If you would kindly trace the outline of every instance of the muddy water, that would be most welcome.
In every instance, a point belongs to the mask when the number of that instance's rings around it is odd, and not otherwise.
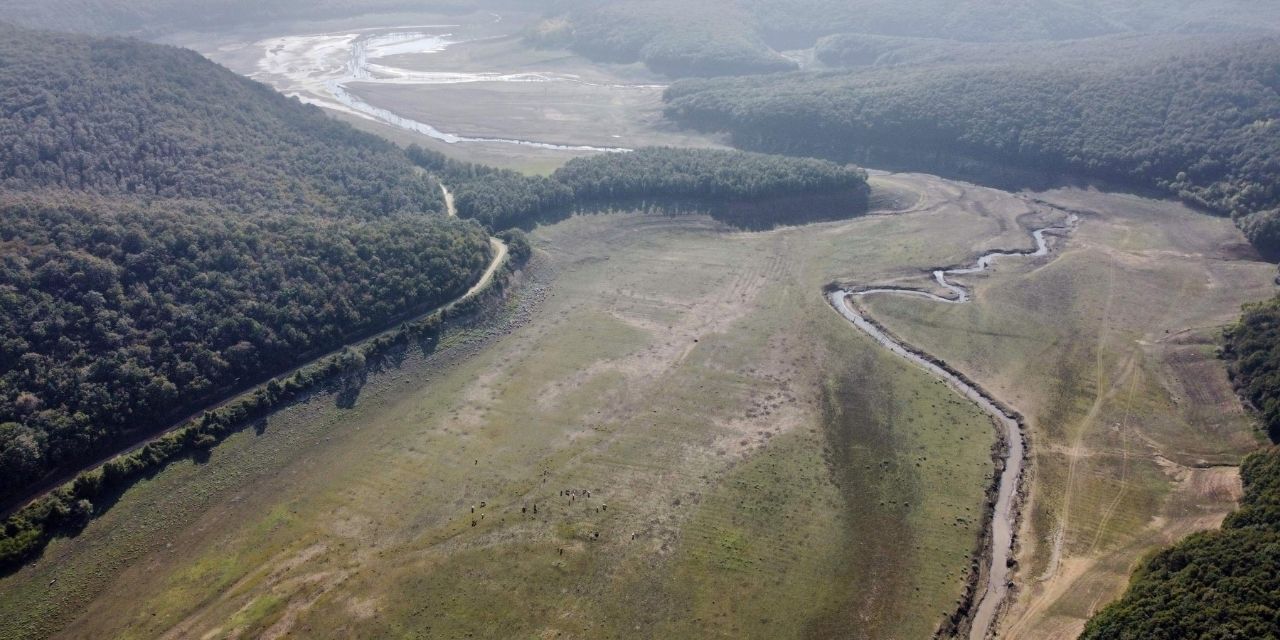
[[[851,291],[841,289],[830,293],[830,301],[839,313],[883,347],[925,369],[971,400],[993,417],[1001,430],[1000,436],[1004,444],[1004,467],[998,480],[996,501],[989,526],[991,540],[986,583],[973,604],[970,640],[984,640],[990,632],[997,613],[1008,595],[1014,530],[1018,516],[1015,501],[1020,485],[1026,454],[1019,416],[972,383],[937,360],[897,340],[863,314],[850,298],[874,295],[902,295],[920,297],[945,304],[964,304],[971,300],[969,289],[948,280],[948,276],[980,273],[990,268],[997,259],[1008,257],[1034,257],[1047,255],[1050,250],[1044,234],[1051,232],[1069,232],[1079,221],[1073,213],[1063,222],[1032,231],[1036,246],[1032,251],[995,251],[982,255],[973,266],[934,270],[934,278],[951,296],[947,297],[924,291],[900,288],[870,288]]]
[[[468,40],[451,32],[463,29],[460,25],[421,25],[412,27],[378,29],[270,38],[256,43],[255,48],[262,52],[252,77],[302,101],[418,133],[449,144],[470,143],[493,143],[526,146],[549,150],[623,152],[629,149],[583,145],[564,145],[521,139],[465,136],[444,131],[428,123],[412,119],[366,102],[353,93],[347,86],[352,83],[429,86],[474,83],[572,83],[621,90],[653,90],[660,85],[605,85],[589,82],[576,75],[545,72],[501,73],[497,72],[425,71],[399,68],[389,62],[395,56],[410,54],[435,54]]]

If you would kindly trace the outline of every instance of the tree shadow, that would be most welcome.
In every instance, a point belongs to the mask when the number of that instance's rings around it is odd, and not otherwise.
[[[366,367],[351,373],[335,381],[335,406],[342,409],[352,409],[357,403],[361,393],[368,381],[368,374],[374,367],[366,365]]]

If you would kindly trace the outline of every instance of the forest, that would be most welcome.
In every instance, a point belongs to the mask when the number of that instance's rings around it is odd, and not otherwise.
[[[264,85],[247,80],[189,50],[110,38],[101,39],[0,27],[0,147],[8,151],[0,159],[0,190],[66,189],[80,192],[148,198],[204,198],[239,212],[305,212],[366,218],[398,213],[443,211],[438,185],[414,175],[411,164],[394,145],[329,118],[320,110],[284,97]]]
[[[994,3],[982,0],[706,0],[695,2],[668,0],[293,0],[211,0],[195,4],[181,0],[0,0],[0,14],[6,21],[25,26],[106,35],[162,36],[176,31],[221,29],[277,21],[332,18],[362,14],[419,11],[457,15],[480,11],[544,13],[546,19],[526,32],[529,42],[555,47],[566,47],[598,61],[647,64],[652,70],[674,77],[701,77],[794,70],[797,63],[778,52],[811,47],[820,38],[842,33],[942,39],[960,42],[1020,42],[1064,40],[1126,33],[1218,33],[1280,28],[1280,6],[1248,0],[1222,0],[1212,5],[1191,0],[1081,0],[1069,3],[1035,0]]]
[[[1280,251],[1274,216],[1280,201],[1280,137],[1269,133],[1280,115],[1280,38],[1260,37],[1224,43],[1211,39],[1159,39],[1131,44],[1148,52],[1132,57],[1105,56],[1094,47],[1110,47],[1107,43],[1080,44],[1079,65],[1054,64],[1050,59],[896,66],[845,71],[683,81],[666,91],[668,118],[698,129],[730,132],[736,144],[749,149],[940,171],[965,159],[1040,175],[1075,175],[1127,186],[1154,189],[1215,212],[1235,216],[1257,247],[1268,254]]]
[[[1239,394],[1248,400],[1259,415],[1264,429],[1274,442],[1280,443],[1280,297],[1269,301],[1246,307],[1240,320],[1225,332],[1223,354],[1228,363],[1228,372]]]
[[[1101,610],[1087,624],[1081,640],[1180,640],[1188,638],[1222,639],[1266,639],[1280,637],[1280,549],[1280,447],[1273,447],[1248,457],[1240,468],[1245,492],[1239,509],[1228,517],[1220,530],[1196,533],[1140,563],[1124,596]]]
[[[454,189],[459,217],[474,219],[495,230],[513,227],[530,228],[538,223],[555,221],[576,212],[630,209],[709,213],[712,217],[743,229],[766,229],[781,225],[845,218],[865,213],[869,191],[864,170],[823,160],[725,150],[650,147],[627,153],[601,154],[571,159],[548,177],[525,175],[449,160],[441,154],[413,146],[407,152],[422,167],[442,177]]]
[[[693,3],[670,0],[637,0],[626,2],[571,2],[568,11],[527,30],[526,40],[538,46],[569,48],[593,60],[625,64],[642,63],[654,71],[674,77],[733,75],[795,70],[797,65],[771,49],[755,30],[749,13],[735,2],[720,0]]]
[[[419,173],[400,150],[183,50],[130,41],[50,34],[7,28],[0,51],[0,145],[11,152],[0,157],[0,419],[0,498],[11,501],[53,474],[72,470],[208,404],[360,336],[449,301],[469,288],[490,260],[486,232],[475,223],[444,218],[438,184]]]
[[[1188,0],[1170,2],[1095,0],[1068,3],[1040,0],[995,3],[979,0],[707,0],[694,3],[671,0],[629,0],[625,2],[602,2],[595,0],[568,0],[547,6],[549,18],[527,32],[529,41],[540,45],[566,47],[598,61],[645,64],[652,70],[673,77],[706,77],[796,70],[796,61],[778,52],[809,47],[825,36],[848,34],[944,39],[954,44],[970,42],[1046,42],[1130,33],[1254,31],[1261,26],[1280,27],[1280,8],[1239,0],[1228,2],[1241,10],[1232,12]]]
[[[521,0],[272,0],[268,2],[257,0],[207,0],[197,3],[181,0],[66,0],[0,0],[0,14],[5,21],[29,27],[103,35],[128,35],[151,38],[175,31],[225,28],[274,21],[343,17],[364,13],[424,10],[445,13],[466,13],[481,8],[520,8]]]
[[[1274,569],[1280,565],[1280,447],[1274,446],[1245,458],[1240,470],[1245,492],[1238,510],[1227,517],[1220,530],[1196,533],[1143,561],[1134,572],[1126,594],[1094,615],[1080,638],[1084,640],[1178,640],[1184,638],[1280,638],[1280,575]],[[1280,297],[1247,307],[1240,321],[1226,331],[1223,352],[1232,381],[1241,395],[1253,405],[1272,441],[1280,443]]]

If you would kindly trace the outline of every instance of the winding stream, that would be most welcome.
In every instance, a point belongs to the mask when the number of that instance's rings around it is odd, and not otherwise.
[[[1009,593],[1010,565],[1014,540],[1013,532],[1019,515],[1015,502],[1020,485],[1026,456],[1021,417],[961,374],[940,361],[892,336],[880,325],[868,317],[851,299],[873,295],[903,295],[919,297],[946,304],[964,304],[972,299],[968,288],[948,280],[948,276],[975,274],[989,269],[997,259],[1009,257],[1037,257],[1047,255],[1050,250],[1045,234],[1050,232],[1067,233],[1074,229],[1080,218],[1071,212],[1065,221],[1033,230],[1035,249],[1030,251],[992,251],[980,256],[973,266],[934,270],[934,280],[952,295],[948,297],[917,289],[883,287],[852,290],[839,289],[830,293],[830,302],[840,314],[882,346],[926,370],[975,403],[994,418],[1001,430],[1000,437],[1004,446],[1004,467],[998,479],[997,496],[990,524],[990,554],[985,585],[970,608],[973,616],[969,640],[984,640],[988,635],[998,612]]]
[[[348,86],[352,83],[410,85],[447,85],[469,83],[542,83],[560,82],[622,90],[654,90],[663,85],[593,83],[573,74],[542,72],[509,73],[411,70],[394,66],[386,60],[397,55],[441,53],[451,46],[473,41],[455,38],[449,31],[461,25],[422,25],[411,27],[377,29],[270,38],[254,44],[263,53],[250,77],[272,85],[284,94],[312,104],[418,133],[449,144],[468,143],[489,143],[525,146],[550,150],[589,152],[626,152],[628,148],[557,144],[532,140],[492,137],[473,137],[444,131],[435,126],[368,103],[355,94]]]

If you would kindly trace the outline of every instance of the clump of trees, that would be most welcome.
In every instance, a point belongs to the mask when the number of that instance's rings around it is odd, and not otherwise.
[[[486,232],[475,222],[445,219],[438,184],[418,171],[399,149],[183,50],[133,41],[0,29],[0,208],[0,443],[0,503],[18,500],[39,483],[99,458],[204,406],[351,340],[445,303],[463,292],[479,277],[490,257]]]
[[[823,36],[885,36],[978,43],[1048,42],[1097,37],[1111,34],[1176,32],[1197,29],[1207,33],[1255,31],[1262,25],[1280,26],[1280,9],[1245,0],[1222,0],[1212,3],[1177,0],[1131,0],[1121,3],[1099,0],[1065,3],[1054,0],[1024,0],[994,3],[987,0],[702,0],[693,3],[674,0],[634,0],[606,2],[595,0],[567,0],[546,5],[554,16],[528,30],[526,38],[537,44],[566,47],[595,60],[624,63],[642,62],[655,71],[674,77],[705,77],[793,71],[798,66],[777,51],[810,48]],[[833,51],[831,42],[817,51],[824,59],[856,59],[869,53],[862,47]]]
[[[1280,78],[1273,63],[1280,55],[1280,38],[1261,37],[1225,43],[1212,39],[1149,40],[1147,54],[1119,59],[1089,52],[1093,47],[1110,47],[1109,42],[1078,44],[1080,64],[1067,65],[1034,58],[831,72],[688,81],[671,86],[666,95],[668,117],[695,128],[730,132],[737,145],[755,150],[867,162],[888,159],[895,164],[935,170],[959,157],[1048,174],[1078,175],[1164,191],[1202,207],[1242,219],[1280,207],[1280,137],[1274,130],[1280,110]],[[1273,213],[1244,226],[1261,249],[1275,251]]]
[[[1187,638],[1280,638],[1280,538],[1280,448],[1274,447],[1246,458],[1241,469],[1245,490],[1240,509],[1229,516],[1219,531],[1197,533],[1143,562],[1134,574],[1128,589],[1121,599],[1107,606],[1089,621],[1081,637],[1085,640],[1179,640]]]
[[[537,223],[561,218],[577,211],[648,209],[710,213],[713,217],[742,228],[765,229],[781,224],[794,224],[861,214],[866,210],[868,192],[865,171],[823,160],[725,150],[689,149],[654,147],[628,153],[602,154],[572,159],[548,177],[530,176],[454,162],[421,148],[411,148],[408,155],[422,166],[440,174],[455,192],[459,216],[475,219],[495,230],[510,226],[528,228]]]

